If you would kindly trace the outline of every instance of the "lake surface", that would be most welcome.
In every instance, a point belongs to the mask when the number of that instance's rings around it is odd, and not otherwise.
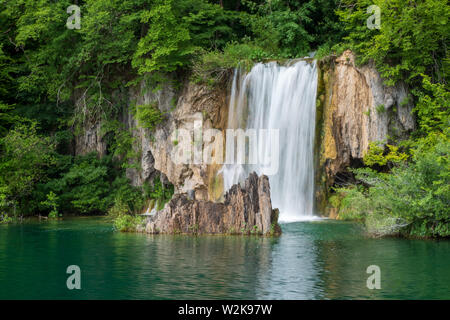
[[[283,235],[278,239],[237,236],[155,236],[115,232],[110,221],[104,218],[72,218],[59,221],[39,222],[29,222],[24,224],[0,225],[0,299],[355,299],[450,299],[450,241],[390,239],[368,239],[357,224],[326,220],[310,222],[301,222],[282,225]],[[66,285],[68,265],[78,265],[81,270],[81,290],[68,290]],[[381,289],[369,290],[366,286],[367,275],[366,270],[369,265],[378,265],[381,270]]]

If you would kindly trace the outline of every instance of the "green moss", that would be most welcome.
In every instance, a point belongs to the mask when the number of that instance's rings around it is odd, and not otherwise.
[[[377,106],[376,105],[376,109],[377,113],[381,114],[385,112],[386,110],[384,104],[381,104]]]
[[[257,225],[254,225],[250,232],[251,234],[256,235],[261,233]]]
[[[177,97],[172,97],[171,101],[170,102],[170,107],[171,105],[170,111],[174,111],[176,109],[177,103]]]
[[[407,96],[400,102],[400,106],[403,107],[407,107],[412,101],[412,97],[413,96],[409,95]]]
[[[332,72],[332,60],[330,57],[326,57],[318,61],[318,80],[317,95],[319,98],[316,102],[316,122],[315,131],[314,154],[314,165],[317,170],[315,170],[315,192],[317,196],[315,197],[316,201],[315,205],[320,212],[325,212],[327,207],[328,189],[327,180],[324,165],[325,165],[324,156],[325,120],[327,104],[329,100],[330,75]]]

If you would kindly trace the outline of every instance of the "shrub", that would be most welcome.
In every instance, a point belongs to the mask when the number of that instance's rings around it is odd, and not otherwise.
[[[115,218],[114,222],[114,226],[116,230],[123,232],[130,232],[135,231],[138,226],[143,224],[144,220],[144,218],[139,216],[135,216],[127,214],[120,214]]]
[[[133,149],[133,145],[136,141],[132,134],[125,125],[117,120],[110,120],[102,123],[101,132],[103,139],[107,141],[108,147],[108,151],[117,157],[123,160],[123,167],[133,167],[133,164],[138,156],[138,152]]]
[[[94,154],[84,157],[77,158],[74,164],[66,174],[56,183],[61,193],[60,200],[65,207],[65,211],[87,214],[106,212],[112,204],[114,196],[111,191],[111,184],[107,161],[111,159],[99,159],[98,160]]]
[[[161,210],[167,202],[171,199],[174,192],[174,185],[170,184],[166,186],[162,183],[159,177],[156,177],[153,182],[153,186],[149,186],[148,184],[144,184],[144,197],[154,200],[156,205],[157,210]]]
[[[403,164],[393,168],[391,173],[380,173],[368,168],[355,169],[356,177],[359,181],[363,182],[365,186],[342,188],[336,190],[344,196],[340,209],[340,218],[351,218],[358,217],[364,220],[371,233],[385,235],[389,233],[400,233],[405,235],[421,237],[450,237],[450,166],[449,162],[450,142],[448,135],[437,134],[432,138],[423,139],[418,141],[412,151],[412,161],[407,164]]]
[[[159,110],[156,103],[151,104],[141,105],[136,106],[136,111],[135,115],[137,120],[140,127],[145,128],[151,131],[155,129],[157,125],[163,122],[165,118],[164,114]]]
[[[192,78],[195,82],[216,85],[226,79],[231,69],[241,66],[248,71],[252,67],[254,63],[270,57],[270,55],[258,46],[250,43],[240,43],[232,42],[227,44],[223,51],[204,51],[194,60],[194,64],[192,72]]]
[[[368,166],[375,166],[373,165],[384,166],[388,165],[391,167],[396,164],[402,163],[408,159],[408,154],[399,152],[399,148],[400,147],[388,144],[386,146],[388,151],[385,153],[385,149],[380,142],[370,142],[369,145],[369,149],[363,158],[364,164]]]
[[[349,220],[364,221],[366,213],[369,207],[369,202],[362,192],[362,186],[354,186],[347,188],[340,188],[336,189],[336,194],[331,197],[330,205],[334,207],[339,209],[339,220]],[[358,209],[353,205],[358,202]]]
[[[7,215],[9,214],[4,213],[1,213],[0,216],[0,224],[5,224],[13,222],[15,220],[11,217]]]
[[[433,84],[428,76],[423,75],[422,85],[424,90],[414,90],[415,93],[418,98],[418,102],[413,110],[417,115],[421,133],[426,134],[430,132],[437,131],[443,132],[450,124],[450,93],[444,84]]]
[[[38,128],[35,122],[18,124],[4,137],[0,139],[0,143],[2,150],[2,160],[0,164],[0,195],[3,209],[16,215],[16,208],[22,213],[30,211],[27,205],[30,196],[39,181],[45,181],[48,179],[46,171],[50,166],[55,164],[54,152],[55,146],[50,137],[44,137],[38,134]]]
[[[114,204],[108,211],[108,216],[115,218],[119,217],[120,215],[129,214],[131,213],[131,211],[127,204],[122,201],[118,200],[116,200]]]
[[[58,198],[56,194],[53,191],[49,191],[51,192],[47,194],[47,200],[40,203],[50,209],[52,209],[51,210],[48,216],[50,218],[56,218],[59,216],[61,216],[62,215],[58,213]]]

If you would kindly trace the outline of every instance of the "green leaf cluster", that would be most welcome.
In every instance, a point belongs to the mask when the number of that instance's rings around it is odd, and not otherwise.
[[[359,63],[374,62],[387,84],[391,85],[399,81],[404,81],[415,84],[421,80],[420,75],[424,73],[433,76],[435,82],[440,82],[447,77],[449,70],[445,66],[448,55],[447,49],[449,41],[450,28],[448,22],[450,15],[450,8],[446,0],[430,0],[418,1],[396,0],[343,0],[337,12],[348,34],[344,39],[353,50],[358,53]],[[380,7],[381,19],[380,29],[369,29],[366,24],[367,19],[374,13],[367,13],[367,8],[372,5]]]
[[[448,135],[436,134],[432,140],[428,138],[418,141],[412,151],[412,161],[393,168],[390,173],[380,173],[368,168],[355,169],[356,177],[365,185],[357,187],[338,188],[337,192],[341,198],[339,205],[341,219],[363,219],[371,233],[383,235],[392,234],[400,234],[417,237],[450,237],[450,164],[449,160],[450,148],[450,139]]]
[[[384,147],[381,142],[369,142],[369,148],[367,152],[364,156],[363,159],[364,164],[368,166],[375,166],[373,165],[384,166],[388,165],[390,166],[403,163],[408,159],[408,155],[405,153],[399,152],[399,148],[400,147],[388,144],[386,145],[387,153]]]

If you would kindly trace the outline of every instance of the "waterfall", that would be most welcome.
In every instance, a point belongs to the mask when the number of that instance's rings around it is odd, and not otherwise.
[[[228,129],[256,129],[256,132],[263,132],[261,129],[278,130],[279,143],[277,147],[279,156],[278,171],[270,176],[265,164],[272,158],[267,135],[259,134],[256,143],[245,150],[247,159],[250,152],[258,153],[258,160],[256,164],[240,163],[225,164],[221,170],[224,180],[224,189],[228,190],[232,185],[243,181],[251,171],[255,171],[259,174],[268,174],[270,183],[273,208],[280,208],[280,221],[289,222],[313,218],[314,180],[313,151],[314,145],[316,95],[317,87],[317,75],[316,62],[297,61],[284,65],[280,65],[275,62],[256,64],[249,73],[244,73],[239,68],[235,70],[230,98],[228,124]],[[234,146],[229,144],[227,139],[226,155],[235,154]]]

